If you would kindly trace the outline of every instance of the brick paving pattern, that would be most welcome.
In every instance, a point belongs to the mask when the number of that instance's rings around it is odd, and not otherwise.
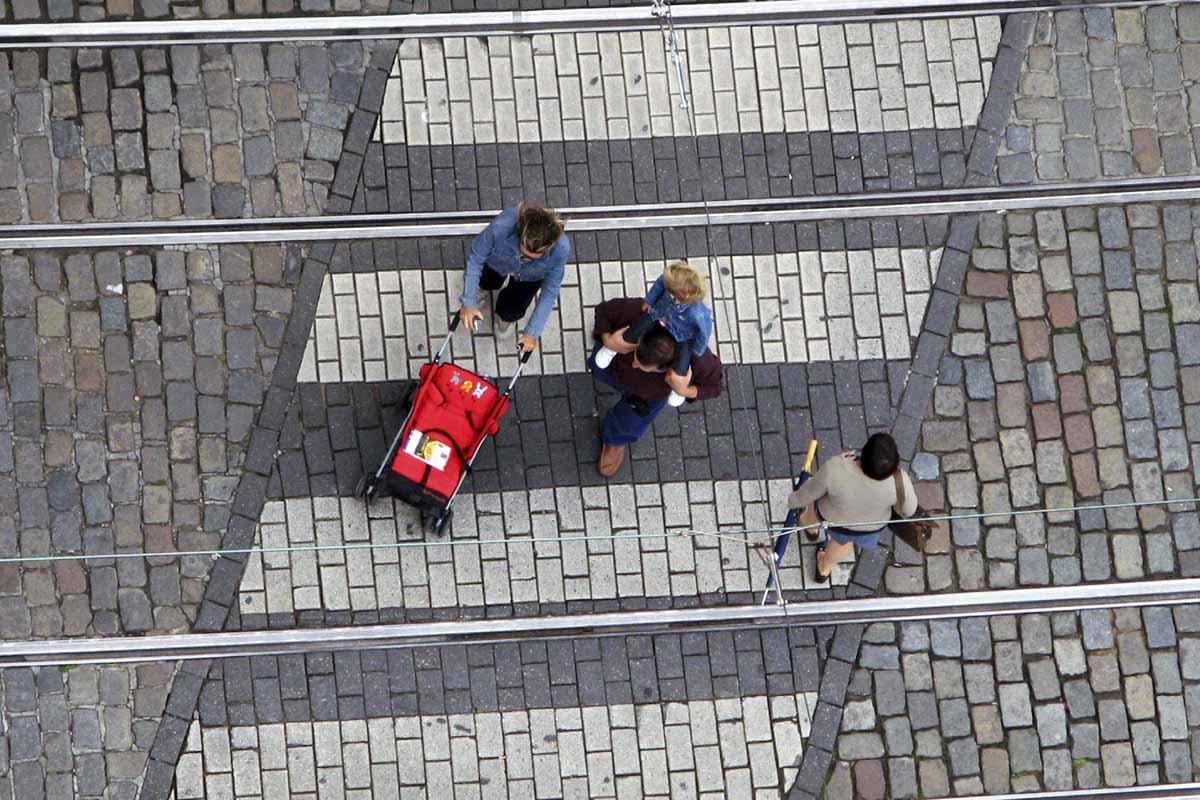
[[[1194,496],[1200,478],[1200,310],[1195,209],[1183,205],[720,229],[579,234],[573,272],[535,368],[518,386],[512,423],[485,448],[451,535],[505,542],[336,554],[0,564],[0,637],[18,638],[506,616],[754,601],[767,572],[741,543],[670,538],[613,544],[550,542],[552,535],[752,526],[773,522],[811,436],[825,456],[892,428],[929,508],[966,512]],[[0,219],[21,222],[500,208],[528,195],[566,206],[970,186],[1004,183],[1190,173],[1197,169],[1195,99],[1200,13],[1189,5],[1061,13],[972,20],[716,30],[687,34],[701,137],[693,143],[666,93],[671,74],[655,33],[385,43],[5,52],[0,63]],[[1195,776],[1197,614],[1190,608],[545,643],[97,668],[5,670],[0,676],[0,795],[70,797],[372,796],[751,796],[902,798],[1187,781]],[[0,551],[4,556],[420,539],[407,510],[383,501],[368,511],[347,496],[364,468],[374,468],[400,420],[400,399],[454,302],[465,239],[0,257],[4,337],[0,421]],[[919,566],[891,566],[879,550],[841,568],[830,591],[805,584],[812,552],[794,544],[782,576],[792,599],[1056,584],[1197,574],[1200,534],[1193,508],[1163,507],[955,522]],[[594,471],[598,417],[610,400],[581,369],[590,307],[605,296],[640,293],[667,258],[727,263],[714,291],[728,384],[722,399],[662,416],[607,488]],[[2,20],[371,12],[371,2],[115,0],[41,4],[0,2]],[[465,364],[505,374],[512,363],[489,335],[455,343]],[[453,3],[395,4],[392,11],[473,10]]]
[[[710,401],[657,416],[653,431],[630,448],[629,456],[612,480],[657,483],[671,481],[782,478],[796,474],[812,437],[818,439],[824,452],[840,452],[889,424],[905,364],[869,361],[729,368],[727,393]],[[521,408],[496,436],[484,443],[474,469],[470,490],[483,492],[604,484],[594,467],[599,454],[600,415],[617,396],[606,388],[599,394],[589,374],[566,375],[519,380],[514,405]],[[377,467],[403,418],[401,404],[409,384],[301,385],[299,402],[289,412],[278,462],[279,483],[272,482],[267,491],[272,497],[350,494],[363,470]],[[753,429],[757,437],[735,435]]]
[[[731,277],[708,275],[709,303],[716,307],[713,349],[728,363],[763,363],[910,358],[941,252],[914,248],[880,248],[869,250],[812,252],[732,258]],[[299,376],[302,382],[411,380],[441,343],[462,291],[463,270],[400,269],[373,273],[327,275],[318,304],[317,319]],[[605,262],[569,264],[555,310],[524,375],[580,372],[593,346],[591,327],[594,305],[612,298],[643,296],[666,262]],[[516,369],[515,332],[511,342],[462,330],[456,334],[448,354],[464,367],[488,374],[511,375]],[[693,265],[707,275],[710,271],[704,260]],[[490,294],[480,298],[489,307]]]
[[[770,545],[764,535],[743,537],[734,532],[768,525],[757,482],[698,482],[666,483],[500,493],[469,492],[456,502],[451,537],[461,543],[422,546],[420,517],[413,509],[386,499],[365,508],[357,498],[319,498],[267,503],[258,534],[266,547],[346,542],[409,545],[402,548],[252,556],[240,589],[240,613],[290,616],[306,610],[473,609],[524,604],[543,609],[576,601],[722,598],[762,591],[768,574],[752,547]],[[811,585],[812,548],[803,548],[807,564],[801,567],[799,542],[781,567],[781,586],[800,591]],[[770,482],[768,509],[780,508],[790,488],[789,480]],[[685,534],[691,531],[731,531],[730,538]],[[834,585],[845,585],[850,571],[849,563],[834,576]],[[616,537],[639,535],[647,538],[578,540],[583,536]]]
[[[961,128],[979,115],[1000,33],[998,18],[965,19],[846,25],[714,28],[683,33],[692,112],[698,135],[822,131],[871,133]],[[386,144],[428,145],[632,139],[691,135],[687,114],[680,106],[673,65],[659,31],[479,39],[412,40],[401,45],[383,104],[379,137]]]
[[[974,119],[983,101],[1000,28],[994,16],[916,25],[888,23],[710,32],[713,42],[695,45],[696,59],[689,78],[698,97],[698,138],[691,140],[668,99],[660,37],[652,33],[552,38],[510,45],[503,39],[489,40],[494,51],[458,40],[413,42],[400,48],[365,171],[364,211],[454,211],[515,205],[524,195],[541,196],[558,207],[797,196],[845,192],[882,191],[962,185]],[[794,99],[783,87],[804,86]],[[631,53],[646,39],[645,56]],[[537,104],[517,104],[517,98],[537,98]]]
[[[213,798],[233,789],[239,798],[346,789],[347,796],[453,797],[572,796],[636,798],[678,796],[780,796],[780,777],[794,777],[816,692],[818,668],[813,633],[778,629],[756,632],[538,642],[480,647],[227,660],[208,682],[177,775],[177,798]]]

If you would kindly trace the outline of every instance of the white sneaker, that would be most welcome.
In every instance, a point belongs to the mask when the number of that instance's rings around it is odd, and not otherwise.
[[[679,407],[684,403],[686,399],[684,396],[672,391],[668,398],[668,404],[673,407]]]
[[[616,351],[604,346],[602,346],[597,352],[594,360],[597,367],[601,369],[607,369],[611,364],[617,354]]]

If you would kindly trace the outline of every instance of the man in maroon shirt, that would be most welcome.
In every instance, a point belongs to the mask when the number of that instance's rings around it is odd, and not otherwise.
[[[721,392],[722,368],[720,360],[710,349],[694,356],[687,374],[679,375],[669,368],[675,361],[677,342],[662,326],[655,326],[635,344],[625,342],[621,334],[644,315],[641,299],[626,298],[606,301],[596,307],[593,337],[596,343],[588,365],[595,378],[618,390],[623,396],[607,413],[602,424],[602,451],[597,467],[602,476],[613,477],[623,462],[627,445],[633,443],[650,428],[656,416],[666,404],[672,390],[684,396],[689,402],[716,397]],[[607,369],[599,369],[594,362],[595,352],[602,344],[619,353]]]

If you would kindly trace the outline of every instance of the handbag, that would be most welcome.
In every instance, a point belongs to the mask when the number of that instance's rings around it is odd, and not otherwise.
[[[896,511],[894,506],[890,526],[895,536],[899,538],[919,553],[924,553],[928,542],[936,527],[936,522],[920,519],[911,521]],[[896,506],[903,508],[906,502],[906,494],[904,482],[901,471],[897,470],[893,475],[896,487],[897,499]],[[928,512],[918,504],[913,516],[917,518],[922,518],[928,516]]]

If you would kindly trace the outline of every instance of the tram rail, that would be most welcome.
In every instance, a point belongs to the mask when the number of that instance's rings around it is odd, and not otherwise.
[[[1193,800],[1200,797],[1200,783],[1180,783],[1111,788],[1076,789],[1033,793],[976,795],[970,796],[970,800],[1026,800],[1031,797],[1036,797],[1040,800]]]
[[[824,221],[834,219],[866,219],[1147,203],[1200,201],[1200,176],[1190,176],[953,190],[943,189],[881,193],[842,194],[780,199],[761,199],[559,208],[574,232]],[[16,225],[0,228],[0,250],[19,250],[198,245],[239,243],[339,241],[474,236],[499,212],[491,209],[480,211],[335,215],[324,216]]]
[[[659,20],[648,4],[622,7],[519,11],[423,13],[387,15],[166,20],[116,22],[24,23],[0,26],[0,49],[67,47],[159,46],[176,44],[430,38],[465,36],[496,36],[648,30],[658,28]],[[983,15],[1093,8],[1123,8],[1175,4],[1181,0],[1107,0],[1103,2],[1003,0],[916,0],[910,4],[889,0],[760,0],[756,2],[699,2],[673,6],[671,12],[675,28],[723,27],[771,24],[835,23],[908,19],[955,18]]]
[[[203,633],[113,638],[33,640],[0,644],[0,668],[27,666],[60,666],[217,658],[335,650],[369,650],[570,638],[788,626],[805,627],[1043,613],[1200,603],[1200,577],[1166,580],[853,599],[771,605],[734,606],[394,624]]]

